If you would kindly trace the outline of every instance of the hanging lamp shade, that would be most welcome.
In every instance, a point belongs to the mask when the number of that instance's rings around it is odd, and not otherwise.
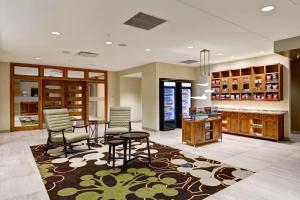
[[[207,87],[207,89],[205,89],[203,95],[201,96],[190,97],[193,99],[200,100],[207,100],[208,98],[209,97],[205,94],[208,93],[214,93],[215,91],[209,88],[210,74],[210,50],[204,49],[200,51],[200,60],[199,71],[200,75],[199,78],[202,79],[201,82],[197,83],[196,85],[203,87]]]
[[[200,64],[199,66],[200,78],[203,77],[205,77],[206,80],[204,80],[197,84],[198,85],[204,87],[208,87],[209,85],[208,80],[209,82],[210,70],[210,50],[204,49],[200,51]]]

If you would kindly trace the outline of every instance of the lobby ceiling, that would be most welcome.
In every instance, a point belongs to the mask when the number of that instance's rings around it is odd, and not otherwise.
[[[267,1],[257,0],[246,1],[236,0],[138,0],[49,0],[0,0],[0,61],[33,63],[42,64],[92,68],[112,70],[120,70],[151,62],[159,62],[178,63],[185,60],[199,60],[199,50],[205,48],[211,50],[212,58],[214,63],[265,55],[273,52],[273,41],[300,35],[300,5],[297,0],[271,0]],[[123,23],[140,12],[164,19],[166,22],[150,30],[141,29],[126,25]],[[100,54],[95,57],[86,57],[75,55],[79,52],[90,52]],[[275,5],[274,11],[266,13],[261,12],[261,8],[266,5]],[[62,35],[52,35],[51,31],[57,31]],[[197,66],[197,63],[186,66]],[[113,42],[107,45],[106,42]]]

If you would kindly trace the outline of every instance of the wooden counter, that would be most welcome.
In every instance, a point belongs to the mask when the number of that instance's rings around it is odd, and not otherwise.
[[[222,132],[230,133],[235,134],[247,136],[272,140],[279,141],[284,139],[284,133],[283,129],[284,125],[284,112],[271,112],[269,111],[265,112],[261,111],[255,112],[243,110],[236,110],[232,109],[231,111],[227,110],[221,111],[222,115]]]
[[[222,132],[221,123],[222,119],[220,118],[211,118],[213,119],[205,120],[199,120],[183,119],[182,122],[182,142],[195,146],[207,143],[216,142],[220,139],[222,140]]]

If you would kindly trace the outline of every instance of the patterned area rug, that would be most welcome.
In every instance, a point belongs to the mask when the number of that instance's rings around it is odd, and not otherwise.
[[[82,200],[115,199],[119,200],[128,199],[132,200],[141,199],[164,199],[196,200],[203,199],[253,174],[253,172],[208,159],[156,143],[150,142],[151,148],[152,165],[149,166],[148,161],[143,159],[138,159],[128,163],[126,170],[122,170],[117,167],[113,170],[107,163],[108,151],[108,146],[93,146],[92,150],[71,154],[66,159],[62,153],[62,147],[53,148],[49,150],[50,156],[44,156],[45,145],[32,146],[31,149],[35,159],[42,178],[51,200],[59,199],[63,200],[70,199]],[[134,142],[132,152],[136,154],[142,154],[146,155],[146,143]],[[72,148],[76,150],[87,149],[86,145],[79,145]],[[117,147],[118,155],[122,157],[122,147]],[[122,160],[119,160],[116,165],[122,164]]]

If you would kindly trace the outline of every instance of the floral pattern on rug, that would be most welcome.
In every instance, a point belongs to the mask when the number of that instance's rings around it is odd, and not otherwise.
[[[111,164],[107,164],[108,152],[108,146],[94,145],[91,150],[87,150],[86,145],[75,145],[72,149],[80,151],[70,154],[65,158],[61,146],[56,146],[49,150],[49,155],[44,155],[45,145],[32,146],[31,149],[35,159],[42,178],[50,198],[54,200],[59,199],[89,200],[112,199],[120,200],[127,199],[133,200],[146,199],[187,199],[194,200],[203,199],[253,174],[254,172],[232,166],[213,160],[208,159],[183,151],[155,143],[150,142],[152,164],[149,165],[148,160],[140,158],[130,162],[125,170],[118,167],[122,165],[123,159],[117,160],[116,167],[113,171]],[[146,143],[132,142],[132,154],[147,156]],[[123,153],[122,145],[116,148],[118,156],[122,157]]]

